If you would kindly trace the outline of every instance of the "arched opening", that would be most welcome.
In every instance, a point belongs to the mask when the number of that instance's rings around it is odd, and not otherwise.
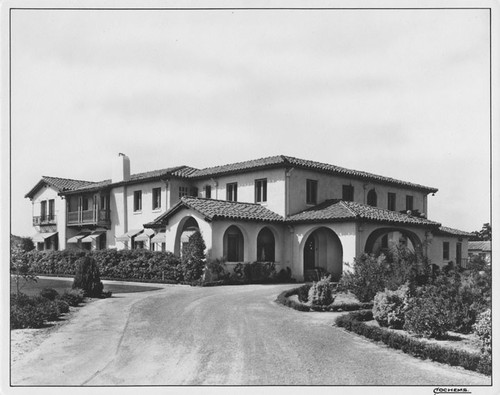
[[[342,273],[343,257],[342,245],[339,238],[332,230],[325,227],[321,227],[313,231],[307,238],[304,244],[303,251],[303,258],[304,280],[307,281],[317,280],[321,271],[326,271],[332,275],[332,281],[338,281]]]
[[[232,225],[225,231],[223,239],[223,249],[227,262],[240,262],[244,261],[244,242],[243,235],[240,229],[236,226]]]
[[[418,236],[414,233],[405,229],[397,228],[381,228],[372,232],[367,239],[365,246],[365,252],[377,255],[381,253],[386,253],[392,249],[397,248],[405,248],[413,252],[418,251],[421,247],[421,242]]]
[[[368,192],[367,197],[367,204],[371,206],[376,207],[377,205],[377,195],[375,189],[372,189]]]
[[[272,232],[269,228],[265,227],[259,233],[257,237],[257,260],[261,262],[275,262],[275,238]]]
[[[195,232],[199,230],[199,225],[195,218],[189,216],[182,219],[179,224],[176,236],[176,240],[174,248],[174,254],[178,256],[182,256],[182,252],[189,241],[189,237]]]

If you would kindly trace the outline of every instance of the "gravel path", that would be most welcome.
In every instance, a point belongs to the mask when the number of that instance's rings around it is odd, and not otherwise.
[[[302,313],[277,304],[273,301],[282,290],[289,289],[290,285],[251,285],[199,288],[180,286],[167,286],[159,291],[118,295],[110,299],[98,300],[84,307],[67,323],[54,332],[34,351],[26,354],[12,366],[12,385],[371,385],[426,385],[441,386],[490,385],[490,378],[473,372],[427,361],[422,361],[380,345],[332,326],[336,313]]]

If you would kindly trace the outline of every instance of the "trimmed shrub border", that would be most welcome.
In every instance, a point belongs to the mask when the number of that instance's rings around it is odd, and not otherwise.
[[[363,311],[346,314],[336,318],[336,325],[350,331],[363,336],[369,339],[382,342],[390,347],[421,359],[429,359],[433,361],[444,363],[453,366],[460,366],[468,370],[475,371],[491,376],[491,362],[483,355],[479,353],[472,353],[467,351],[450,349],[436,344],[429,344],[414,338],[390,331],[384,328],[368,325],[362,321],[374,319],[371,310]]]
[[[336,305],[322,306],[311,306],[300,303],[293,300],[287,299],[293,295],[298,295],[300,287],[296,288],[284,291],[277,296],[276,302],[299,311],[303,311],[310,312],[308,311],[325,312],[341,312],[361,310],[367,309],[371,309],[374,303],[344,303]]]

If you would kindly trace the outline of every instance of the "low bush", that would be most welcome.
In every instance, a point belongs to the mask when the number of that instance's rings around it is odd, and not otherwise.
[[[332,289],[333,285],[330,280],[331,280],[331,276],[321,278],[319,282],[313,282],[313,283],[309,290],[308,296],[308,300],[312,306],[327,306],[333,303],[334,299],[332,295]]]
[[[210,284],[218,282],[223,282],[229,279],[229,273],[226,266],[224,259],[207,259],[205,265],[204,274],[203,278],[204,284]]]
[[[404,329],[419,336],[431,338],[441,338],[445,336],[447,331],[452,329],[449,312],[447,308],[446,300],[443,299],[436,287],[432,285],[420,288],[418,294],[419,295],[409,298],[404,319]]]
[[[297,293],[299,288],[295,288],[290,290],[284,291],[277,296],[276,302],[299,311],[310,311],[310,310],[309,306],[299,303],[289,299],[290,296],[298,294]]]
[[[362,321],[369,321],[372,316],[372,311],[365,311],[363,312],[351,313],[341,316],[336,319],[336,325],[363,336],[376,341],[380,341],[392,348],[401,350],[406,353],[422,359],[429,359],[434,361],[448,364],[454,366],[461,366],[466,369],[476,371],[485,374],[491,374],[491,362],[488,366],[488,360],[484,358],[481,354],[475,353],[443,347],[439,345],[427,343],[421,340],[412,338],[407,335],[394,332],[387,329],[366,324]]]
[[[407,285],[403,285],[395,291],[386,290],[382,292],[377,293],[374,299],[373,312],[374,319],[382,326],[397,329],[403,328],[405,314],[407,307],[407,302],[409,289]]]
[[[474,331],[480,339],[482,344],[482,352],[486,353],[491,355],[492,351],[492,328],[491,313],[491,309],[489,309],[482,313],[481,313],[477,322],[474,326]]]
[[[61,295],[60,299],[68,303],[69,306],[76,307],[81,303],[84,301],[84,291],[81,289],[75,288],[68,291],[66,291]]]
[[[24,294],[17,295],[12,295],[10,307],[10,325],[11,329],[30,328],[39,328],[43,326],[46,321],[56,321],[60,315],[69,311],[69,305],[65,301],[58,299],[52,300],[39,296],[30,297]]]
[[[250,263],[239,263],[233,268],[234,273],[229,280],[235,283],[256,284],[265,284],[274,282],[276,275],[276,270],[274,262],[254,262]]]
[[[309,299],[308,300],[309,291],[311,287],[311,284],[305,284],[298,288],[297,289],[297,293],[299,301],[303,303],[307,303]]]
[[[275,283],[291,283],[296,281],[292,277],[292,272],[290,268],[286,266],[286,269],[281,269],[276,275],[273,279],[274,284]]]
[[[55,289],[51,288],[45,288],[40,291],[40,296],[52,301],[56,299],[59,295],[59,294]]]

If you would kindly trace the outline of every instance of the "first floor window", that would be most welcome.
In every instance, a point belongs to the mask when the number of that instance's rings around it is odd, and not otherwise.
[[[317,204],[318,180],[313,180],[307,179],[306,182],[306,204]]]
[[[258,203],[267,202],[267,179],[257,179],[259,180],[255,180],[255,202]]]
[[[226,200],[231,201],[237,201],[237,183],[230,183],[226,184]]]
[[[443,260],[449,260],[449,242],[443,242]]]
[[[143,249],[144,247],[144,242],[142,241],[135,241],[134,244],[134,249]]]
[[[456,247],[456,262],[457,266],[461,267],[462,265],[462,244],[461,242],[457,242]]]
[[[155,210],[156,210],[161,208],[161,188],[153,188],[152,193],[152,209]]]
[[[142,209],[142,191],[134,191],[134,211],[141,211]]]
[[[343,185],[342,194],[342,200],[347,201],[354,201],[354,187],[351,185]]]

